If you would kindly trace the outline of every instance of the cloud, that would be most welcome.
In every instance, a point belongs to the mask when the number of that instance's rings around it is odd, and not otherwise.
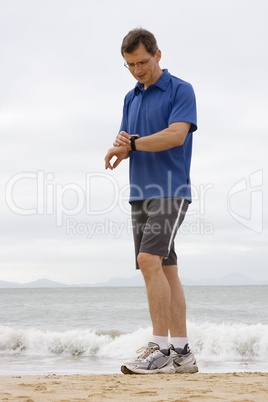
[[[265,225],[268,217],[266,197],[267,145],[267,124],[266,120],[268,83],[266,78],[268,64],[266,46],[268,5],[264,0],[250,1],[198,1],[184,2],[168,0],[164,4],[158,0],[129,3],[122,0],[108,1],[42,1],[37,3],[30,0],[22,2],[12,0],[1,5],[1,98],[0,133],[3,145],[0,151],[1,165],[0,182],[1,190],[0,209],[3,220],[1,226],[1,279],[24,281],[46,276],[55,280],[93,282],[117,276],[132,276],[134,267],[132,237],[127,228],[129,214],[117,205],[109,211],[105,206],[113,203],[116,182],[118,200],[128,181],[128,170],[126,161],[113,172],[105,172],[103,158],[119,129],[124,95],[135,83],[123,63],[120,51],[122,37],[133,27],[141,25],[155,32],[162,55],[161,66],[183,79],[192,83],[197,94],[199,130],[195,133],[192,167],[192,182],[197,196],[190,209],[196,213],[187,217],[190,233],[179,236],[177,242],[183,261],[183,277],[220,276],[230,270],[249,273],[257,261],[256,275],[263,279],[266,274],[267,232],[258,233],[237,220],[239,215],[243,218],[249,217],[251,201],[260,190],[263,197],[262,208],[255,218],[259,223],[260,215]],[[48,204],[54,212],[24,216],[12,212],[5,200],[5,188],[14,175],[23,174],[43,175],[45,192],[44,209]],[[74,215],[63,213],[62,227],[57,225],[55,208],[65,205],[65,210],[75,208],[76,194],[69,187],[80,188],[86,195],[86,174],[98,176],[89,196],[92,209],[103,208],[104,212],[98,216],[87,213],[85,208]],[[29,209],[37,206],[37,182],[28,178],[17,183],[13,189],[17,205]],[[116,239],[110,226],[101,234],[101,229],[107,222],[126,226],[120,236]],[[232,203],[228,206],[228,193],[244,179],[248,187],[232,198]],[[258,171],[262,172],[262,183],[258,189],[249,187],[251,175]],[[83,232],[83,224],[91,224],[92,235],[89,240]],[[68,219],[74,219],[72,233],[67,234]],[[214,230],[212,234],[201,233],[206,225]]]

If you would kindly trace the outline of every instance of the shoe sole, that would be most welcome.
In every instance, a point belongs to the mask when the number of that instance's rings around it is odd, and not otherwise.
[[[121,368],[121,372],[124,374],[130,375],[133,374],[153,374],[170,373],[174,373],[175,371],[175,369],[173,365],[169,365],[159,369],[149,370],[144,369],[140,369],[134,368],[136,369],[130,369],[132,368],[125,366],[127,365],[122,365]]]

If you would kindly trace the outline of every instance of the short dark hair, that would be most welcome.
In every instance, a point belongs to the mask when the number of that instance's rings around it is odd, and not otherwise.
[[[125,52],[126,53],[131,53],[136,50],[139,46],[140,44],[144,45],[144,46],[148,53],[154,55],[156,51],[158,48],[157,42],[153,34],[150,32],[142,28],[137,28],[130,31],[129,32],[124,38],[122,42],[121,49],[121,53],[123,57]]]

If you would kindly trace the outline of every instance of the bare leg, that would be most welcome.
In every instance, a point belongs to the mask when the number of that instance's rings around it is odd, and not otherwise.
[[[170,319],[171,293],[169,284],[162,267],[162,257],[146,253],[140,253],[138,256],[138,263],[144,277],[146,286],[150,313],[153,326],[153,334],[160,336],[168,336],[169,323]]]
[[[168,266],[163,266],[163,270],[169,284],[171,292],[171,303],[170,322],[169,326],[170,332],[171,337],[187,337],[186,318],[186,304],[184,292],[178,275],[178,269],[177,265],[170,265]]]

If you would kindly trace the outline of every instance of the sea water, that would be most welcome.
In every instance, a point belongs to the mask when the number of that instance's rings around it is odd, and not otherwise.
[[[45,374],[92,374],[119,373],[121,364],[136,357],[136,350],[150,341],[152,332],[145,287],[112,287],[98,288],[16,289],[0,289],[0,375]],[[200,372],[268,371],[268,286],[257,286],[209,287],[184,287],[187,303],[187,323],[190,346],[196,358]]]

